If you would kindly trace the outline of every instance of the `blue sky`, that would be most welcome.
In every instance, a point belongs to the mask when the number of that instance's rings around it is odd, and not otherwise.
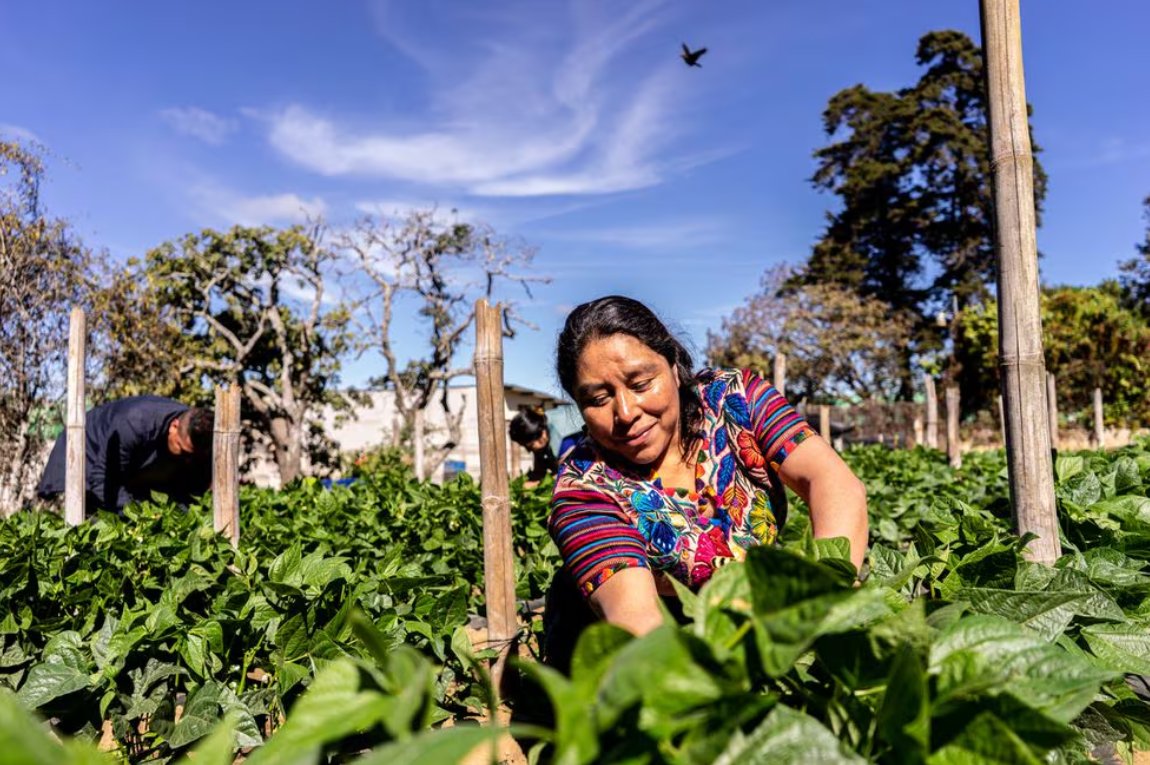
[[[554,280],[520,303],[520,313],[538,325],[505,346],[507,380],[554,392],[553,343],[569,307],[602,294],[623,293],[647,301],[702,350],[707,332],[754,290],[766,266],[805,258],[834,199],[811,188],[812,151],[824,144],[820,114],[831,94],[859,82],[877,90],[902,88],[918,78],[912,55],[919,36],[932,29],[957,28],[978,39],[978,0],[614,0],[417,0],[313,2],[74,2],[0,4],[0,71],[5,72],[0,134],[38,139],[49,151],[48,208],[71,219],[87,242],[124,258],[191,231],[247,223],[288,224],[306,212],[323,214],[338,227],[369,208],[390,212],[431,203],[483,221],[538,248],[534,272]],[[1146,231],[1140,202],[1150,192],[1149,3],[1139,0],[1087,4],[1056,0],[1024,0],[1022,10],[1027,90],[1050,184],[1039,242],[1045,283],[1091,284],[1114,274]],[[709,48],[700,68],[688,69],[677,56],[681,42]],[[344,380],[362,383],[377,364],[369,357],[349,365]]]

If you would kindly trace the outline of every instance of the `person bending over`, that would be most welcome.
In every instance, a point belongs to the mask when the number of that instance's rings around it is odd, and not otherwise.
[[[560,467],[551,504],[549,531],[565,561],[549,595],[544,653],[561,669],[585,618],[573,613],[581,607],[590,619],[601,618],[641,635],[662,624],[658,598],[674,594],[670,576],[696,590],[723,564],[743,559],[752,546],[774,544],[786,517],[785,485],[795,491],[808,505],[815,538],[847,537],[854,566],[861,567],[867,543],[866,489],[830,445],[818,436],[770,382],[745,369],[693,369],[691,355],[646,305],[627,297],[609,296],[576,307],[568,317],[557,344],[557,369],[561,384],[579,408],[586,426],[584,437]]]
[[[177,401],[157,396],[138,396],[121,399],[91,409],[86,416],[85,512],[90,515],[99,510],[120,511],[130,502],[150,499],[153,490],[165,494],[178,503],[185,504],[211,487],[211,462],[214,415],[211,409],[191,408]],[[56,440],[36,491],[40,499],[50,500],[65,492],[66,431]]]
[[[533,458],[533,464],[526,476],[528,483],[537,483],[546,476],[557,473],[558,464],[556,456],[552,450],[548,419],[542,411],[535,409],[528,409],[520,412],[509,422],[509,435],[513,441],[529,451]]]

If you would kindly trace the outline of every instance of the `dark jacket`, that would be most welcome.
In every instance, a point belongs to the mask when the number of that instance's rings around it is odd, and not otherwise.
[[[203,457],[196,459],[172,456],[166,444],[170,423],[189,407],[179,402],[158,396],[140,396],[118,400],[92,409],[86,415],[86,512],[92,513],[99,509],[119,511],[130,502],[150,499],[152,491],[162,492],[177,502],[186,503],[209,489],[211,482],[211,460]],[[63,492],[65,484],[66,444],[67,430],[56,441],[37,489],[37,495],[46,499]]]

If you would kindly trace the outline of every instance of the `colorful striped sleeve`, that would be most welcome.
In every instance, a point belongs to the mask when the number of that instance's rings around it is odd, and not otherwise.
[[[764,458],[776,469],[799,444],[814,435],[814,431],[807,422],[771,383],[746,370],[742,375],[751,419],[751,426]]]
[[[646,544],[639,532],[610,496],[575,479],[561,477],[556,486],[552,499],[549,532],[559,549],[565,564],[584,596],[588,597],[617,571],[631,567],[650,568],[646,553]]]

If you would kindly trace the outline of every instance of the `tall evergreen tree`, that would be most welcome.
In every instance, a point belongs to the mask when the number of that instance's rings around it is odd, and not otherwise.
[[[1122,275],[1120,279],[1124,295],[1124,299],[1127,304],[1145,315],[1150,316],[1150,195],[1144,199],[1144,216],[1147,222],[1147,228],[1144,241],[1136,246],[1138,256],[1121,264]]]
[[[915,353],[939,347],[941,326],[927,318],[936,312],[983,301],[990,295],[996,269],[992,235],[992,180],[982,53],[969,37],[953,30],[927,33],[919,42],[915,61],[926,70],[915,85],[895,92],[875,92],[860,84],[836,93],[824,113],[824,128],[831,142],[814,153],[819,164],[812,181],[817,188],[834,193],[841,199],[840,209],[828,215],[827,228],[797,280],[803,283],[838,283],[866,297],[878,297],[916,325],[915,343],[906,350],[902,393],[908,397],[913,389],[911,363]],[[1040,212],[1047,176],[1036,159],[1034,169],[1035,204]]]

